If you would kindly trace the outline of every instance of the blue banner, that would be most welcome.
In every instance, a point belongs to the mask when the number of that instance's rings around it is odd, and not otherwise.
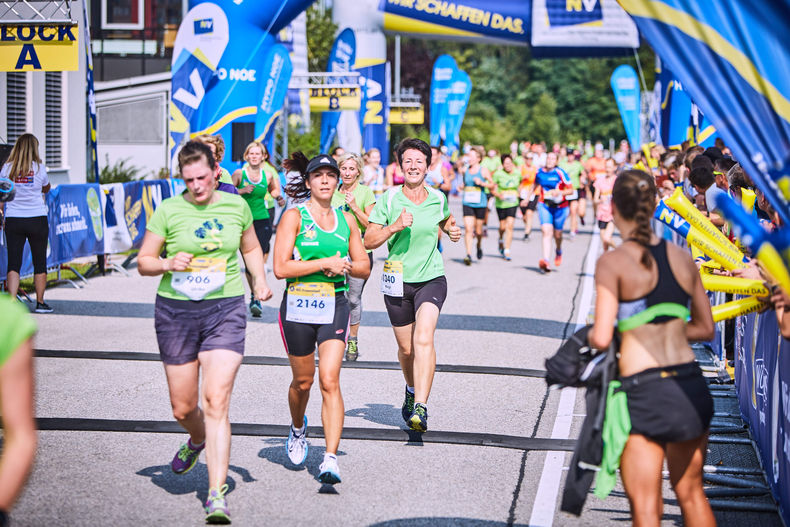
[[[457,65],[453,57],[446,55],[441,55],[435,61],[432,74],[430,93],[430,120],[429,124],[430,130],[430,141],[432,145],[439,145],[442,138],[446,137],[445,123],[443,117],[446,112],[446,108],[448,92],[452,83],[453,76],[457,69]]]
[[[692,123],[694,131],[694,142],[699,145],[705,148],[711,147],[715,145],[715,140],[717,136],[715,128],[711,122],[702,112],[697,105],[692,105]]]
[[[780,215],[785,224],[790,223],[790,100],[790,70],[779,65],[790,63],[790,47],[786,44],[790,29],[790,11],[785,2],[724,0],[716,2],[700,2],[689,0],[619,0],[621,5],[635,20],[640,31],[716,128],[717,132]]]
[[[472,84],[471,80],[466,72],[456,69],[453,75],[450,88],[448,92],[443,121],[446,123],[444,127],[446,136],[442,138],[445,144],[448,148],[448,155],[452,156],[458,150],[460,141],[459,135],[472,90]]]
[[[641,92],[637,72],[629,65],[621,65],[616,68],[611,77],[610,82],[629,143],[633,152],[637,151],[641,148],[640,131]]]
[[[379,10],[384,12],[384,30],[396,33],[437,35],[441,37],[454,37],[466,40],[500,41],[512,44],[528,44],[530,35],[530,23],[531,3],[527,1],[497,0],[465,0],[461,3],[449,2],[402,0],[380,0]]]
[[[148,220],[152,216],[155,209],[162,201],[171,195],[171,183],[167,180],[157,180],[155,181],[140,181],[124,183],[124,217],[132,242],[133,247],[140,248]]]
[[[264,141],[273,132],[275,120],[281,115],[292,72],[292,66],[288,51],[282,44],[276,44],[270,48],[263,60],[261,86],[261,101],[257,111],[255,126],[255,135],[258,141]]]
[[[172,60],[171,98],[169,112],[169,151],[171,174],[175,173],[178,165],[176,155],[185,135],[193,123],[193,118],[203,102],[209,83],[212,79],[229,40],[228,21],[222,9],[215,4],[207,3],[195,7],[189,11],[180,25],[174,45]]]
[[[346,28],[338,34],[336,38],[328,59],[327,66],[327,72],[334,72],[339,73],[352,71],[356,57],[356,39],[352,29]],[[335,138],[337,130],[337,125],[340,118],[340,111],[322,112],[321,126],[320,147],[320,151],[324,153],[328,152]]]
[[[664,65],[658,73],[656,84],[661,89],[660,131],[661,143],[668,148],[679,148],[683,142],[689,139],[693,139],[693,131],[691,124],[692,101],[681,84]]]
[[[381,156],[381,165],[386,166],[389,162],[390,149],[389,145],[388,120],[389,105],[388,96],[389,91],[388,74],[388,66],[387,62],[382,63],[358,69],[365,80],[364,97],[364,106],[359,110],[363,120],[362,135],[363,150],[367,151],[373,148],[379,149]]]

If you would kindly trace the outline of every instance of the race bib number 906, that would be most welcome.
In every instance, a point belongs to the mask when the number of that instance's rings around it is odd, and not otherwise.
[[[223,287],[225,283],[226,276],[227,260],[223,258],[196,257],[191,260],[189,266],[186,270],[172,273],[171,284],[174,290],[195,301],[201,300],[211,293]]]
[[[323,282],[295,282],[288,285],[286,321],[316,324],[328,324],[333,322],[335,311],[335,291],[333,283]]]

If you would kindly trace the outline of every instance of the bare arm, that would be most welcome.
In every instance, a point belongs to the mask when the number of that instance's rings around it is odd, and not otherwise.
[[[281,189],[279,178],[279,174],[277,177],[273,177],[269,179],[268,184],[268,189],[272,197],[279,202],[281,207],[283,199]]]
[[[232,181],[234,186],[237,187],[240,185],[242,177],[242,170],[240,169],[236,169],[231,176]]]
[[[353,215],[349,213],[344,213],[345,217],[350,229],[349,248],[349,255],[351,259],[351,268],[348,274],[355,278],[367,279],[371,273],[370,265],[370,261],[363,245],[360,232]]]
[[[3,436],[3,451],[0,460],[0,510],[9,511],[16,500],[23,487],[32,466],[37,446],[37,436],[34,415],[33,344],[32,339],[28,339],[18,348],[0,369],[0,410],[2,414]]]
[[[180,252],[171,258],[159,258],[161,253],[166,239],[150,231],[146,231],[144,237],[138,256],[138,271],[141,276],[157,276],[169,271],[182,271],[187,268],[193,256],[192,254],[184,252]]]
[[[272,293],[267,283],[264,268],[263,253],[253,226],[251,226],[243,231],[240,243],[240,250],[242,254],[247,271],[252,275],[252,286],[253,292],[258,300],[265,301],[272,297]]]
[[[595,276],[596,297],[595,308],[595,319],[592,329],[588,334],[588,341],[591,346],[600,350],[607,349],[612,340],[614,334],[616,317],[619,304],[618,279],[613,267],[609,254],[605,254],[597,261]]]

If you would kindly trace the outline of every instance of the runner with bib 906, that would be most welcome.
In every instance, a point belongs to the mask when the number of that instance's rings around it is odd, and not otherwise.
[[[317,346],[319,359],[319,380],[322,397],[322,418],[326,447],[318,478],[322,483],[335,484],[341,482],[337,461],[337,452],[344,422],[344,405],[339,384],[339,378],[348,332],[350,308],[345,293],[348,288],[346,275],[365,280],[370,275],[370,261],[361,241],[360,231],[354,216],[332,206],[332,199],[338,184],[340,172],[334,159],[329,154],[321,154],[308,161],[301,152],[296,152],[282,164],[286,170],[300,174],[286,186],[286,195],[297,200],[309,199],[284,213],[280,221],[275,242],[273,265],[275,277],[288,281],[280,309],[280,329],[293,374],[288,394],[292,422],[286,445],[287,454],[292,463],[299,465],[305,462],[308,450],[306,408],[315,374],[315,351]]]
[[[378,201],[370,215],[365,238],[365,248],[374,249],[387,242],[389,253],[382,276],[382,293],[398,346],[398,357],[407,386],[401,416],[412,429],[422,432],[427,430],[427,404],[436,365],[434,335],[440,311],[447,294],[447,285],[442,258],[437,246],[438,228],[445,232],[454,243],[460,240],[461,232],[449,210],[447,199],[443,193],[426,185],[425,176],[432,159],[431,148],[423,141],[409,137],[397,146],[397,157],[406,181],[403,185],[388,190]]]
[[[205,508],[208,523],[231,523],[225,496],[228,486],[226,482],[230,454],[231,434],[228,412],[235,377],[243,358],[246,323],[244,291],[237,254],[240,250],[251,276],[255,298],[264,301],[272,297],[263,269],[263,256],[253,225],[252,213],[241,196],[215,191],[216,162],[208,146],[191,140],[181,150],[178,157],[180,173],[187,187],[184,193],[164,200],[150,219],[138,257],[138,272],[145,276],[162,276],[155,303],[155,325],[160,353],[165,369],[173,415],[190,436],[171,462],[171,469],[177,474],[184,474],[194,466],[205,446],[209,480],[209,493]],[[204,371],[202,390],[199,384],[200,368]],[[166,243],[167,258],[159,258]]]

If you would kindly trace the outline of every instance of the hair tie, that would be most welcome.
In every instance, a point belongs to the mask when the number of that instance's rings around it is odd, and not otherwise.
[[[637,184],[637,188],[642,191],[643,191],[647,190],[648,186],[649,186],[646,180],[640,180]]]

